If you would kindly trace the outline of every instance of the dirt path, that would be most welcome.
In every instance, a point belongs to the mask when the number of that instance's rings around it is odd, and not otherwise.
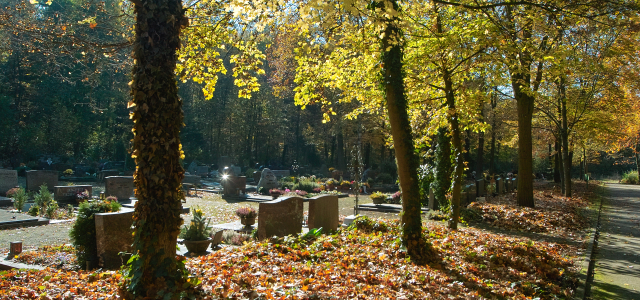
[[[601,225],[599,241],[596,255],[594,280],[591,289],[591,299],[617,299],[640,300],[640,186],[616,184],[606,184],[607,193],[601,214]]]

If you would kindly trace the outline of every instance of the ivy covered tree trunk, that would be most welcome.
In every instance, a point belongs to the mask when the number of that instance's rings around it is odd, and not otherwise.
[[[383,17],[382,21],[385,25],[384,35],[382,39],[383,63],[383,84],[386,95],[386,103],[391,129],[398,169],[398,174],[403,195],[402,230],[402,240],[412,260],[417,263],[425,263],[431,261],[435,258],[434,250],[425,240],[422,234],[420,194],[418,175],[419,159],[415,151],[408,113],[408,105],[405,91],[403,65],[403,53],[402,34],[396,24],[395,19]],[[384,11],[384,3],[390,3],[397,12],[399,8],[397,2],[393,0],[389,2],[377,2],[376,5]]]
[[[135,30],[133,80],[131,85],[133,101],[128,104],[133,110],[132,114],[134,139],[132,156],[136,162],[136,170],[134,176],[136,187],[135,193],[137,200],[134,215],[134,261],[129,272],[128,297],[151,299],[160,298],[177,298],[179,291],[185,287],[187,275],[183,262],[176,259],[176,243],[182,221],[180,216],[181,200],[185,198],[181,190],[181,182],[184,176],[184,171],[179,161],[182,155],[179,132],[183,124],[182,102],[179,98],[176,79],[174,72],[177,59],[176,51],[180,48],[180,28],[188,24],[181,2],[177,0],[142,0],[134,2],[136,21]]]
[[[451,76],[449,70],[444,70],[443,75],[443,80],[445,84],[445,94],[448,111],[447,118],[450,124],[452,149],[454,159],[453,167],[452,186],[451,209],[449,223],[449,228],[457,231],[457,226],[459,221],[460,211],[460,202],[462,186],[464,165],[462,150],[461,134],[455,102],[455,98]]]
[[[450,137],[447,128],[442,127],[438,130],[435,154],[435,178],[432,187],[436,204],[436,209],[442,210],[444,208],[448,208],[449,204],[449,200],[446,197],[448,191],[451,185],[451,174],[452,170],[451,157],[451,148]]]

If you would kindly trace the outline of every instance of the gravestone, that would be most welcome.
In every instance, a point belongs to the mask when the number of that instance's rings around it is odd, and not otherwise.
[[[262,171],[254,171],[253,174],[253,179],[255,183],[258,183],[261,177]]]
[[[258,183],[257,187],[257,191],[259,192],[261,187],[263,187],[268,190],[272,189],[277,188],[279,187],[279,183],[276,177],[270,169],[266,168],[261,172],[261,177]]]
[[[75,202],[77,198],[76,195],[79,192],[83,192],[87,190],[90,198],[92,195],[92,185],[76,185],[72,186],[54,186],[54,200],[58,201],[67,202]]]
[[[505,192],[505,183],[504,179],[500,178],[499,177],[496,181],[496,185],[497,193],[500,194],[504,194]]]
[[[475,183],[470,185],[468,185],[466,190],[468,199],[467,198],[467,203],[471,203],[476,201],[476,192],[477,192]]]
[[[133,222],[133,211],[127,212],[101,213],[95,213],[96,241],[98,258],[100,267],[108,269],[119,269],[122,263],[119,252],[132,252],[132,246],[133,240],[131,227]]]
[[[229,167],[232,165],[231,160],[229,157],[225,156],[221,156],[218,160],[218,171],[221,172],[225,167]]]
[[[272,173],[278,178],[288,177],[292,175],[290,175],[290,170],[271,170]]]
[[[309,229],[322,228],[324,233],[337,230],[339,223],[339,216],[338,195],[323,195],[321,196],[317,196],[309,199],[309,209],[307,225]]]
[[[476,181],[476,193],[477,197],[481,197],[485,195],[485,180],[483,179],[481,179]]]
[[[135,187],[133,177],[131,176],[111,176],[105,178],[105,196],[114,196],[120,201],[126,200],[130,199],[134,192]]]
[[[231,168],[236,176],[241,175],[242,175],[241,167],[233,166],[231,166]]]
[[[194,175],[197,169],[197,164],[195,160],[188,166],[187,171],[187,173],[188,171],[190,175]]]
[[[195,172],[196,172],[195,174],[199,176],[207,176],[209,173],[209,167],[207,166],[198,166]]]
[[[505,178],[505,191],[508,193],[512,191],[511,186],[512,185],[511,180],[507,178],[506,180]]]
[[[274,236],[285,236],[293,234],[297,234],[302,231],[303,213],[303,199],[300,197],[284,197],[279,199],[267,202],[263,202],[259,204],[258,223],[258,238],[263,239]]]
[[[432,211],[436,209],[435,197],[432,188],[429,188],[429,194],[428,209]]]
[[[26,180],[27,190],[34,191],[39,191],[41,185],[46,184],[48,189],[52,192],[54,191],[54,186],[58,186],[58,172],[54,170],[32,170],[30,171],[26,171]]]
[[[467,207],[465,206],[469,203],[468,200],[468,193],[465,191],[463,191],[462,193],[461,191],[460,202],[461,207]]]
[[[117,176],[120,174],[119,170],[113,169],[111,170],[104,170],[99,173],[97,177],[98,177],[98,182],[104,182],[104,180],[106,177],[113,176]]]
[[[516,177],[512,179],[512,186],[513,190],[517,190],[518,186],[517,185],[517,177]]]
[[[219,245],[222,241],[223,234],[224,230],[219,230],[213,235],[211,245],[212,249]]]
[[[184,175],[184,177],[182,181],[183,184],[190,184],[199,185],[200,183],[201,177],[196,175]]]
[[[17,186],[18,186],[18,181],[17,172],[16,170],[12,170],[0,169],[0,196],[5,196],[7,191]]]

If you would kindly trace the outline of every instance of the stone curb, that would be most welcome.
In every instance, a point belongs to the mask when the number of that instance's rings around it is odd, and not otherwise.
[[[589,230],[588,236],[591,237],[587,250],[580,264],[581,268],[580,273],[580,282],[573,299],[580,300],[586,299],[589,293],[590,287],[593,277],[593,271],[595,264],[595,255],[594,250],[597,246],[600,229],[600,219],[602,208],[604,195],[600,193],[598,198],[598,202],[596,205],[597,211],[593,212],[590,218],[593,225]]]
[[[13,262],[5,260],[1,260],[0,263],[0,270],[22,269],[41,270],[45,269],[45,267],[36,265],[32,265],[20,263]]]

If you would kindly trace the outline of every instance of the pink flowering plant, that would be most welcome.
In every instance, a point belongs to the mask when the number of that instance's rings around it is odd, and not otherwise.
[[[257,211],[254,209],[250,207],[241,207],[236,210],[236,215],[241,218],[253,218],[257,217]]]

